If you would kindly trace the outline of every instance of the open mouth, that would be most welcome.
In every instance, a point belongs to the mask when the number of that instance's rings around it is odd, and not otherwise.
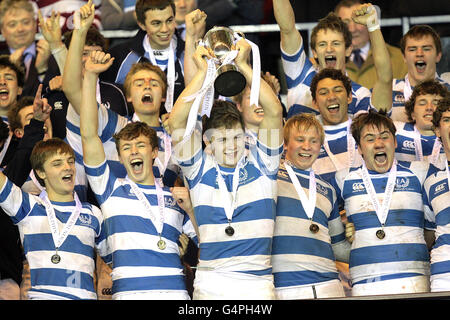
[[[130,164],[133,171],[136,172],[141,172],[143,168],[143,161],[140,159],[133,159]]]
[[[298,153],[299,158],[302,158],[309,159],[313,156],[311,154],[303,153]]]
[[[376,153],[374,158],[376,163],[381,164],[382,164],[386,163],[387,159],[387,154],[384,152],[380,152]]]
[[[259,107],[254,109],[254,113],[256,113],[258,115],[264,115],[264,109]]]
[[[327,108],[330,113],[337,113],[339,110],[339,104],[331,104],[333,105],[329,105]]]
[[[337,60],[335,56],[327,55],[329,56],[325,56],[325,63],[327,68],[334,68],[336,66],[336,62]]]
[[[6,89],[1,89],[0,92],[0,100],[7,100],[9,96],[9,91]]]
[[[146,94],[142,97],[141,101],[144,103],[151,103],[153,102],[153,98],[150,94]]]
[[[419,60],[415,62],[415,66],[417,71],[420,73],[424,72],[426,68],[426,62],[422,60]]]
[[[73,174],[67,174],[66,176],[65,174],[62,178],[63,181],[66,182],[72,182],[73,180]]]

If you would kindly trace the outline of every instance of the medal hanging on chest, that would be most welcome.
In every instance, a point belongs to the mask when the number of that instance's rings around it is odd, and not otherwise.
[[[305,192],[300,184],[297,176],[289,163],[289,161],[285,161],[285,167],[297,193],[305,213],[310,221],[309,231],[313,233],[318,233],[320,229],[319,225],[313,222],[313,218],[316,204],[316,181],[314,171],[310,168],[309,175],[309,187],[308,185],[309,193],[309,197],[307,197]]]
[[[46,212],[47,217],[49,224],[51,233],[55,248],[55,253],[51,256],[50,260],[53,264],[57,264],[61,262],[61,257],[58,253],[59,249],[64,242],[68,236],[71,230],[76,223],[80,214],[82,206],[80,202],[76,193],[74,193],[75,206],[75,210],[71,214],[69,218],[65,224],[61,232],[58,230],[56,214],[52,204],[51,203],[45,190],[43,190],[40,195],[40,198],[43,202]]]
[[[145,207],[146,211],[158,234],[159,239],[155,245],[161,250],[166,250],[167,245],[164,239],[162,239],[162,232],[164,225],[164,208],[165,204],[163,190],[159,183],[158,179],[155,179],[155,187],[158,205],[157,216],[154,212],[156,211],[147,199],[144,194],[136,184],[127,176],[126,179],[131,188],[141,204]]]
[[[397,163],[395,159],[389,172],[388,179],[384,195],[383,203],[381,204],[379,203],[375,189],[367,169],[364,163],[363,164],[361,170],[363,182],[367,193],[372,204],[374,208],[378,219],[381,225],[381,229],[378,229],[375,234],[377,238],[381,240],[385,238],[386,234],[384,230],[385,223],[388,215],[391,201],[396,182]]]
[[[237,191],[239,184],[239,178],[240,170],[244,165],[245,160],[245,156],[243,156],[238,162],[235,169],[234,169],[232,181],[232,191],[231,196],[226,186],[225,181],[220,171],[220,169],[216,162],[217,181],[221,198],[223,202],[224,210],[227,218],[228,224],[224,231],[226,235],[230,237],[235,234],[235,229],[231,225],[233,213],[237,205]]]

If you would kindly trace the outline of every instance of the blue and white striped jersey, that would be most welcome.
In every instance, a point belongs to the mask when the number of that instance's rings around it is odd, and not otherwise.
[[[309,229],[311,222],[307,216],[294,186],[283,164],[278,171],[278,187],[277,210],[272,254],[273,274],[276,288],[280,288],[307,285],[312,285],[323,282],[338,279],[338,273],[335,263],[335,255],[333,251],[333,246],[339,246],[346,242],[343,225],[338,210],[335,189],[329,184],[316,175],[316,187],[317,191],[316,206],[313,217],[313,222],[319,225],[319,233],[312,233]],[[302,170],[292,167],[301,185],[307,195],[309,191],[309,171]],[[351,249],[347,244],[347,250]]]
[[[410,99],[410,94],[412,93],[413,87],[411,87],[411,92],[408,96],[407,92],[405,95],[405,79],[393,79],[393,103],[392,114],[391,116],[392,120],[397,121],[407,122],[409,121],[405,111],[405,102]],[[436,73],[436,78],[435,80],[439,82],[445,86],[450,90],[450,84],[439,78]]]
[[[446,171],[435,168],[434,172],[428,176],[424,183],[424,202],[427,209],[432,211],[435,219],[436,227],[435,235],[436,241],[431,252],[431,291],[450,291],[450,191],[448,177]]]
[[[395,151],[395,156],[398,161],[421,161],[418,157],[418,150],[416,147],[414,139],[415,135],[414,124],[409,122],[407,123],[398,121],[394,121],[395,126],[397,131],[396,132],[397,147]],[[435,135],[431,136],[424,136],[419,133],[420,136],[421,148],[423,156],[423,161],[430,161],[432,157],[430,157],[432,154],[434,145],[437,138]],[[439,154],[445,154],[442,146],[439,151],[438,150]],[[439,155],[436,156],[439,158]]]
[[[164,222],[161,236],[168,246],[163,250],[158,248],[157,243],[160,238],[152,221],[144,206],[133,192],[130,185],[125,179],[117,178],[105,161],[97,167],[86,166],[86,172],[90,184],[104,215],[108,245],[111,250],[111,260],[112,264],[113,298],[122,293],[127,293],[147,291],[164,291],[178,293],[186,290],[184,276],[177,243],[179,237],[183,231],[197,243],[197,238],[192,224],[187,214],[177,205],[168,188],[164,188]],[[155,186],[137,185],[153,208],[158,211],[158,203]]]
[[[28,297],[38,299],[97,299],[94,287],[95,255],[95,248],[103,258],[107,258],[108,252],[102,213],[98,208],[88,203],[82,203],[82,209],[79,217],[66,239],[57,251],[62,260],[57,264],[52,263],[51,258],[55,253],[55,247],[46,211],[42,201],[39,197],[23,192],[8,179],[0,192],[0,203],[3,209],[18,227],[25,254],[29,264],[31,280],[31,287]],[[70,215],[75,209],[75,201],[71,202],[51,202],[54,208],[59,231],[61,232]]]
[[[350,162],[351,154],[348,150],[348,145],[347,138],[349,137],[354,141],[351,136],[351,132],[348,131],[349,123],[350,120],[337,125],[325,125],[323,126],[325,133],[325,140],[327,140],[331,153],[334,155],[335,159],[331,158],[326,151],[324,146],[322,145],[319,155],[312,167],[315,173],[322,176],[321,177],[326,181],[330,183],[334,177],[334,174],[339,170],[350,166]],[[354,149],[352,167],[356,167],[362,164],[362,159],[358,152],[356,143],[353,143]],[[321,116],[317,116],[317,117],[322,124]],[[337,164],[332,161],[336,160]]]
[[[199,146],[194,157],[188,159],[176,158],[189,185],[191,200],[194,207],[196,220],[199,229],[201,242],[198,269],[241,273],[272,280],[271,252],[276,210],[276,176],[282,151],[282,146],[274,149],[267,148],[258,140],[255,145],[249,144],[246,155],[246,160],[239,172],[239,181],[231,224],[235,231],[234,235],[228,236],[224,230],[229,226],[217,180],[218,176],[214,156],[204,151]],[[221,173],[224,178],[228,191],[232,190],[233,175],[235,168],[228,168],[220,167]],[[201,141],[201,136],[197,132],[195,137]]]
[[[136,116],[131,120],[116,113],[100,104],[98,104],[98,134],[102,142],[108,164],[117,177],[122,178],[126,177],[126,171],[123,165],[120,163],[113,135],[118,132],[127,125],[130,121],[137,121]],[[80,130],[80,117],[69,103],[67,115],[67,130],[66,139],[76,153],[77,177],[81,182],[87,185],[82,156],[82,148]],[[179,172],[179,169],[170,158],[163,176],[164,185],[173,186]],[[169,136],[162,127],[152,127],[156,132],[158,137],[159,147],[158,158],[163,164],[165,161],[165,151],[166,149],[164,135]],[[152,169],[156,178],[161,176],[159,167],[155,164]]]
[[[353,285],[420,275],[429,275],[429,256],[427,246],[424,239],[424,228],[434,229],[433,217],[424,214],[422,195],[424,181],[427,173],[428,163],[424,162],[403,163],[397,163],[396,185],[393,192],[388,215],[384,226],[385,236],[382,240],[376,237],[377,230],[381,229],[381,225],[362,180],[361,167],[342,170],[336,173],[335,187],[339,201],[344,201],[345,208],[348,221],[355,224],[355,236],[350,254],[349,267]],[[369,174],[380,202],[383,200],[389,172],[381,174],[369,170]]]
[[[318,72],[306,55],[304,48],[302,44],[297,52],[292,55],[286,54],[281,48],[281,55],[284,71],[286,75],[287,87],[288,87],[287,102],[288,118],[292,117],[293,115],[306,112],[318,114],[320,112],[312,106],[312,98],[310,90],[310,85],[314,75]],[[356,116],[359,112],[368,111],[371,106],[371,94],[370,90],[356,83],[352,82],[352,94],[353,98],[348,107],[348,114],[352,117]]]

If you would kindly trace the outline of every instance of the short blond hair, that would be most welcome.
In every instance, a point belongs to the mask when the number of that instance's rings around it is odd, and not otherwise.
[[[283,132],[284,138],[284,143],[287,144],[289,143],[289,138],[292,131],[295,127],[298,130],[302,129],[307,130],[311,127],[315,127],[318,132],[321,144],[323,144],[325,139],[325,133],[323,127],[319,121],[314,114],[310,113],[303,113],[299,114],[293,116],[293,117],[289,118],[285,124]]]

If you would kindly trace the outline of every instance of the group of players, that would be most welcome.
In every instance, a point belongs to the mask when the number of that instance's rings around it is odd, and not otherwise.
[[[333,12],[320,20],[311,35],[312,58],[307,57],[289,0],[273,0],[273,7],[281,38],[281,57],[288,87],[286,118],[273,76],[255,74],[250,58],[255,46],[243,38],[235,41],[233,62],[248,84],[239,95],[212,100],[209,111],[203,93],[212,86],[209,80],[214,53],[200,41],[205,31],[206,14],[198,9],[186,15],[185,42],[178,38],[174,25],[175,6],[172,0],[137,0],[135,9],[140,30],[134,38],[107,51],[91,40],[95,9],[90,1],[77,12],[77,24],[65,46],[61,40],[57,14],[39,18],[42,34],[52,46],[52,54],[62,76],[62,91],[67,99],[65,140],[44,137],[44,126],[57,106],[41,96],[42,84],[29,104],[28,124],[22,126],[20,145],[0,177],[0,206],[17,226],[30,272],[29,299],[96,299],[95,273],[100,264],[97,255],[111,267],[112,299],[303,299],[347,296],[335,261],[348,264],[353,296],[450,291],[449,207],[450,111],[449,85],[436,76],[436,64],[442,55],[439,37],[430,26],[413,26],[403,38],[401,48],[408,69],[404,79],[394,79],[390,52],[381,33],[379,16],[371,4],[351,3],[351,23],[366,27],[370,40],[370,53],[376,75],[370,90],[350,80],[345,71],[348,60],[352,55],[352,34],[343,19]],[[179,255],[186,250],[186,234],[198,248],[192,297],[186,285],[186,269]],[[106,101],[102,94],[111,83],[123,89],[126,104],[132,105],[133,115],[129,117],[116,113],[118,100]],[[20,69],[6,60],[0,66],[1,80],[20,86]],[[14,172],[31,172],[25,184]],[[96,198],[88,202],[89,192]]]

